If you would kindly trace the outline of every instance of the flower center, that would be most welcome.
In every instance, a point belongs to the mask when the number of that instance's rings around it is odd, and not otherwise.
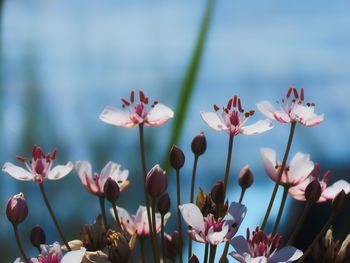
[[[222,219],[223,218],[218,218],[216,221],[214,217],[212,214],[209,214],[205,219],[204,217],[205,225],[205,233],[207,234],[210,228],[211,230],[211,228],[215,231],[213,232],[218,232],[222,231],[222,229],[224,222]]]
[[[247,235],[246,238],[251,254],[254,258],[257,257],[263,256],[268,258],[271,254],[279,248],[281,244],[282,238],[281,236],[277,234],[271,235],[266,235],[258,226],[252,233],[252,237],[250,240],[250,232],[248,227],[247,231]]]

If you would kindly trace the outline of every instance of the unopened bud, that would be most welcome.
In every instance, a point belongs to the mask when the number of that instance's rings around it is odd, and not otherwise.
[[[108,256],[109,259],[111,263],[113,263],[128,262],[131,254],[131,251],[128,242],[122,234],[118,232],[112,230],[108,230],[107,235]]]
[[[164,250],[163,252],[166,258],[173,259],[175,259],[178,253],[178,248],[175,242],[174,241],[173,236],[171,236],[167,234],[165,234],[164,237]]]
[[[204,154],[206,150],[207,144],[205,136],[203,132],[201,132],[193,138],[192,142],[191,147],[193,153],[198,156]]]
[[[199,261],[196,255],[194,254],[190,257],[189,262],[190,263],[199,263]]]
[[[174,144],[171,149],[170,154],[170,163],[173,168],[177,170],[183,167],[183,166],[185,162],[185,156],[183,152],[179,147]]]
[[[27,203],[24,197],[23,193],[21,193],[11,197],[8,201],[7,205],[6,212],[8,219],[13,225],[17,225],[24,221],[28,215],[28,208]]]
[[[170,197],[169,197],[168,193],[166,193],[159,198],[158,203],[158,207],[157,207],[159,212],[162,216],[166,216],[164,215],[169,212],[171,203],[170,201]]]
[[[225,200],[225,192],[224,185],[223,181],[219,180],[214,185],[211,190],[211,198],[215,204],[223,204]]]
[[[106,181],[104,185],[104,191],[105,197],[109,202],[114,203],[118,200],[120,194],[120,190],[117,182],[110,177],[106,180]]]
[[[341,190],[336,196],[333,201],[332,206],[334,212],[336,213],[340,213],[344,211],[346,207],[347,196],[344,190]]]
[[[320,197],[322,192],[320,184],[318,180],[319,179],[316,179],[314,180],[308,184],[305,190],[305,199],[308,201],[313,202],[313,203],[318,201]]]
[[[155,165],[149,172],[147,175],[146,180],[146,187],[148,194],[152,196],[153,197],[158,197],[162,195],[167,190],[168,184],[168,179],[166,173],[161,169],[159,165]]]
[[[245,165],[240,172],[238,180],[239,184],[242,187],[240,188],[246,189],[250,187],[253,183],[254,182],[254,178],[252,173],[248,165]]]
[[[40,245],[45,244],[46,244],[46,238],[44,230],[42,229],[40,225],[36,225],[31,231],[30,236],[30,240],[32,245],[40,251]]]

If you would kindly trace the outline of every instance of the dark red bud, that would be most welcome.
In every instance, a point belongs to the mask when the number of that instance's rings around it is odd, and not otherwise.
[[[166,194],[162,195],[158,201],[158,207],[157,207],[160,214],[163,216],[167,213],[169,212],[171,203],[170,198],[167,192]]]
[[[158,197],[165,193],[167,189],[168,185],[168,179],[166,173],[158,166],[160,165],[155,165],[149,172],[146,177],[146,187],[148,194],[152,196],[153,197]]]
[[[183,152],[178,146],[174,145],[173,145],[170,152],[170,163],[173,168],[177,170],[178,169],[182,168],[185,162],[185,156]]]
[[[346,207],[347,197],[347,196],[344,190],[341,190],[334,199],[332,203],[332,207],[334,212],[336,213],[340,213],[344,211]]]
[[[6,212],[8,219],[13,225],[17,225],[24,221],[28,215],[28,208],[27,203],[22,193],[16,195],[11,197],[8,201],[7,205]]]
[[[318,201],[320,197],[322,192],[320,184],[318,180],[319,179],[316,179],[314,180],[308,184],[305,190],[305,199],[308,201],[312,202],[316,202]]]
[[[211,198],[215,204],[223,204],[225,200],[225,196],[224,185],[223,181],[219,180],[213,186],[211,190]]]
[[[109,202],[113,203],[117,201],[119,197],[120,193],[120,190],[117,182],[111,178],[109,177],[106,181],[104,185],[104,191],[105,197]]]
[[[31,231],[30,236],[30,240],[32,245],[38,249],[40,252],[40,245],[45,244],[46,244],[46,238],[44,230],[42,229],[40,225],[36,225]]]
[[[207,145],[206,138],[203,132],[201,132],[193,138],[191,146],[192,151],[195,155],[199,156],[205,153]]]
[[[196,255],[194,254],[190,257],[189,262],[190,263],[199,263],[199,261]]]
[[[246,189],[250,187],[253,183],[254,182],[254,178],[252,173],[248,165],[245,165],[240,172],[238,180],[239,184],[242,187],[240,188]]]

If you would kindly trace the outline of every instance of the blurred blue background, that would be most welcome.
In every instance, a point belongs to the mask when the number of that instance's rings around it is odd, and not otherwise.
[[[50,151],[55,147],[59,149],[58,163],[79,160],[91,160],[96,171],[100,171],[108,160],[114,160],[130,170],[131,185],[121,196],[120,204],[134,213],[143,197],[134,194],[140,191],[140,167],[137,129],[121,129],[101,122],[97,117],[106,105],[120,106],[120,98],[128,96],[130,90],[142,88],[149,97],[175,108],[179,95],[179,90],[193,51],[205,8],[205,1],[67,1],[13,1],[4,1],[2,8],[0,64],[0,138],[1,142],[0,163],[15,162],[16,153],[28,156],[34,143],[42,145],[45,151]],[[297,127],[291,155],[299,151],[310,153],[314,161],[320,162],[322,168],[335,171],[331,181],[341,177],[349,180],[350,132],[349,112],[350,78],[350,3],[346,1],[331,2],[327,1],[308,2],[302,1],[234,1],[222,0],[216,2],[198,77],[179,145],[186,153],[186,165],[182,172],[183,201],[189,200],[189,185],[193,159],[190,147],[192,136],[204,130],[208,143],[207,153],[199,160],[197,182],[208,192],[214,181],[223,177],[228,139],[226,134],[211,131],[200,118],[199,110],[211,110],[214,103],[225,105],[229,97],[238,94],[242,99],[244,108],[254,108],[257,101],[265,99],[272,101],[282,98],[290,84],[305,88],[307,100],[315,102],[317,113],[326,113],[326,122],[314,128]],[[248,213],[240,232],[245,234],[245,228],[260,224],[274,185],[264,173],[259,151],[261,147],[275,147],[281,159],[290,127],[276,123],[274,130],[261,135],[252,137],[238,136],[234,144],[230,185],[231,191],[230,200],[237,200],[240,192],[236,182],[239,171],[245,164],[249,164],[255,175],[256,184],[246,193],[245,202],[248,207]],[[78,238],[82,223],[92,223],[99,210],[97,199],[84,190],[75,172],[58,182],[46,182],[49,198],[69,238]],[[18,182],[4,174],[0,178],[0,210],[4,211],[9,196],[22,191],[30,204],[29,219],[20,227],[26,249],[34,254],[27,237],[32,226],[40,223],[47,232],[49,243],[59,239],[34,182]],[[172,124],[171,120],[161,128],[146,128],[148,168],[163,160]],[[3,211],[0,215],[1,262],[12,262],[18,254],[10,225]],[[295,224],[289,219],[296,214],[286,210],[282,222],[282,234]],[[175,197],[175,179],[173,171],[169,171],[170,191]],[[343,225],[340,237],[350,230],[343,219],[339,224]],[[289,209],[300,209],[300,205],[288,199]],[[168,226],[169,231],[175,227],[174,215]],[[258,112],[253,119],[264,118]],[[196,245],[196,249],[202,249],[202,245]]]

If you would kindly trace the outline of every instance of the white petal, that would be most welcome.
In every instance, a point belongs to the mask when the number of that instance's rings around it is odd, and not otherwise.
[[[250,254],[250,250],[246,239],[242,236],[238,236],[231,239],[230,244],[233,246],[237,253],[243,256],[245,253]]]
[[[298,104],[294,104],[291,113],[293,119],[300,120],[303,124],[303,122],[308,120],[317,116],[314,112],[314,107],[311,107]]]
[[[33,180],[33,176],[31,173],[24,169],[9,162],[6,162],[1,170],[7,173],[11,176],[18,180],[25,181]]]
[[[125,230],[131,235],[135,232],[136,228],[134,222],[127,211],[123,208],[116,206],[116,209],[118,214],[119,220],[124,230]],[[114,212],[112,208],[110,208],[110,212],[114,220],[115,220],[115,217]]]
[[[83,259],[84,255],[86,251],[86,249],[84,248],[79,249],[81,250],[71,251],[69,252],[62,258],[61,263],[81,263],[81,262]]]
[[[279,250],[270,258],[269,258],[267,262],[270,263],[283,263],[292,262],[298,260],[301,256],[302,258],[303,253],[302,251],[296,248],[291,246],[287,246]]]
[[[174,113],[170,108],[162,104],[157,104],[148,112],[147,117],[147,123],[153,126],[158,126],[163,124],[168,120],[173,117]]]
[[[334,199],[338,193],[342,190],[347,194],[350,192],[350,185],[347,181],[343,180],[339,180],[332,185],[328,187],[323,191],[322,196],[326,197],[328,199]]]
[[[213,112],[200,112],[202,119],[206,122],[208,126],[216,131],[220,131],[229,129],[226,126],[217,114]]]
[[[262,133],[269,130],[273,128],[273,124],[272,124],[271,120],[266,119],[264,120],[259,120],[259,121],[255,123],[241,128],[240,131],[242,134],[247,135],[253,135]]]
[[[261,101],[256,104],[257,107],[262,114],[271,119],[275,119],[274,115],[273,114],[276,110],[272,104],[268,101]]]
[[[101,172],[100,175],[99,180],[99,184],[103,190],[103,188],[104,184],[108,178],[109,177],[110,177],[115,170],[119,170],[120,165],[116,163],[109,161],[104,167]]]
[[[270,148],[261,148],[261,150],[260,150],[264,165],[265,169],[267,173],[271,178],[272,180],[276,181],[277,179],[277,171],[275,167],[277,163],[276,154],[275,150],[274,150]]]
[[[301,182],[307,178],[313,170],[314,168],[314,164],[310,159],[310,155],[299,152],[298,152],[293,158],[291,162],[290,163],[288,175],[288,180],[293,184],[297,184]]]
[[[89,162],[85,161],[77,161],[75,164],[75,168],[81,181],[84,186],[87,185],[86,176],[91,177],[92,177],[92,170],[91,165]]]
[[[114,125],[129,128],[135,127],[135,123],[130,119],[130,114],[127,112],[118,109],[113,107],[107,106],[100,115],[99,117],[103,122]]]
[[[232,202],[224,219],[230,228],[226,238],[230,239],[235,235],[238,230],[241,223],[245,217],[247,212],[247,210],[246,206],[235,202]]]
[[[324,114],[321,115],[317,116],[316,116],[307,120],[303,123],[305,126],[309,126],[310,127],[315,126],[323,122],[324,120]]]
[[[213,245],[216,245],[225,241],[225,238],[227,234],[229,227],[227,224],[225,224],[220,232],[215,232],[213,229],[213,227],[209,229],[207,236],[208,241]]]
[[[187,225],[191,227],[197,231],[198,232],[204,232],[205,230],[205,226],[202,213],[201,212],[199,208],[195,205],[191,203],[187,203],[189,204],[180,205],[179,208],[182,215]]]
[[[72,162],[69,162],[65,165],[58,165],[56,166],[49,172],[48,177],[49,180],[58,180],[64,177],[69,174],[72,170],[74,166],[73,166]]]

